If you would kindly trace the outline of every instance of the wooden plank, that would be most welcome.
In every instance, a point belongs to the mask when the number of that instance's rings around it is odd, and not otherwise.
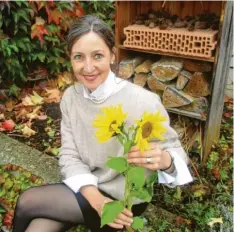
[[[208,13],[214,13],[218,16],[220,16],[221,11],[222,1],[153,1],[152,3],[152,7],[154,10],[158,10],[162,9],[162,5],[164,10],[169,12],[171,15],[175,14],[183,18],[188,15],[193,16],[194,16],[203,12],[204,10]],[[142,2],[143,5],[146,2]]]
[[[177,54],[163,52],[157,51],[146,50],[142,49],[132,48],[127,48],[122,45],[118,45],[117,48],[125,50],[141,52],[145,53],[156,54],[168,56],[177,57],[185,58],[189,59],[205,61],[210,62],[214,62],[215,60],[215,58],[214,57],[208,58],[199,57],[191,56],[185,56]]]
[[[222,26],[222,30],[217,65],[214,70],[213,75],[213,81],[214,79],[210,110],[208,118],[205,129],[203,146],[204,144],[204,151],[202,159],[204,164],[207,161],[209,153],[213,144],[215,140],[218,140],[220,133],[220,126],[221,122],[224,103],[224,94],[228,73],[230,62],[231,55],[233,48],[233,27],[232,23],[233,17],[233,1],[227,1],[226,4]]]
[[[202,121],[206,121],[206,118],[201,117],[201,115],[194,112],[191,112],[175,108],[166,108],[167,111],[173,113],[183,115],[189,117],[198,119]]]

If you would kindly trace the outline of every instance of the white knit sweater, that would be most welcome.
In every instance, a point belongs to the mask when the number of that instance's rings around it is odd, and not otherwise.
[[[92,127],[93,121],[96,115],[101,113],[101,107],[122,104],[124,112],[128,112],[127,121],[127,125],[135,124],[135,121],[140,119],[144,111],[155,113],[158,109],[168,120],[165,124],[167,128],[166,134],[164,134],[165,140],[161,141],[157,141],[161,146],[162,149],[170,151],[173,154],[176,171],[175,177],[171,177],[168,173],[158,171],[160,175],[159,182],[164,183],[171,183],[173,187],[178,184],[184,184],[193,181],[186,165],[187,161],[187,157],[179,141],[176,133],[169,125],[169,120],[168,115],[160,101],[159,97],[155,94],[131,83],[127,82],[121,90],[113,94],[101,104],[97,104],[84,96],[83,86],[77,83],[66,90],[63,96],[61,103],[62,118],[61,127],[62,145],[59,156],[59,163],[61,167],[61,172],[66,184],[75,176],[75,181],[80,181],[80,186],[85,185],[85,175],[89,176],[93,175],[93,184],[97,183],[99,189],[104,191],[116,199],[123,199],[124,187],[124,178],[114,171],[105,167],[104,165],[109,156],[123,156],[123,149],[116,138],[112,138],[107,142],[100,144],[95,137],[95,128]],[[166,178],[170,180],[165,182]],[[78,191],[79,187],[74,191]],[[180,170],[186,170],[181,172]],[[80,179],[76,176],[81,177]]]

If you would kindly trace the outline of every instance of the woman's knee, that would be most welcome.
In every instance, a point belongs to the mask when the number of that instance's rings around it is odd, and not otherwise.
[[[17,201],[16,208],[16,213],[18,213],[21,215],[26,215],[32,213],[37,207],[39,199],[38,198],[38,194],[36,194],[37,190],[37,187],[32,187],[20,194],[20,195]]]

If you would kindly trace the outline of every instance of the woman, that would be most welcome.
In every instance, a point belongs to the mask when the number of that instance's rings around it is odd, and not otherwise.
[[[101,112],[101,107],[105,106],[122,104],[124,112],[128,112],[127,122],[132,124],[139,119],[144,111],[153,112],[159,110],[167,119],[166,125],[167,129],[164,141],[150,142],[150,150],[141,154],[137,147],[133,147],[128,155],[128,163],[144,167],[150,171],[158,171],[158,181],[172,187],[190,182],[192,179],[186,165],[187,157],[178,140],[177,134],[169,125],[168,116],[157,95],[135,85],[116,77],[110,70],[110,66],[115,61],[114,36],[112,32],[104,22],[94,16],[84,16],[74,23],[69,32],[68,39],[68,47],[74,75],[79,82],[65,91],[61,103],[62,118],[61,127],[62,145],[59,157],[59,163],[61,167],[61,172],[64,178],[63,183],[48,185],[32,188],[21,194],[18,200],[13,225],[13,232],[52,232],[65,231],[75,225],[84,223],[93,231],[112,231],[131,225],[133,215],[139,215],[146,209],[147,203],[134,204],[132,212],[126,209],[118,215],[114,222],[107,225],[100,230],[100,217],[104,204],[114,199],[123,199],[124,185],[124,180],[122,176],[104,166],[109,155],[122,156],[122,147],[114,138],[100,145],[94,137],[95,130],[92,126],[95,116]]]

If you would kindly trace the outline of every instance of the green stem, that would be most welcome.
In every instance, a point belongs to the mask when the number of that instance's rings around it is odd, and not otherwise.
[[[126,132],[124,128],[123,127],[122,132],[126,137],[128,141],[129,140],[129,136],[127,132]]]
[[[132,205],[130,197],[129,181],[128,169],[126,172],[125,180],[125,184],[124,199],[124,206],[131,211]],[[132,230],[131,227],[126,227],[126,231],[129,232],[133,231]]]

